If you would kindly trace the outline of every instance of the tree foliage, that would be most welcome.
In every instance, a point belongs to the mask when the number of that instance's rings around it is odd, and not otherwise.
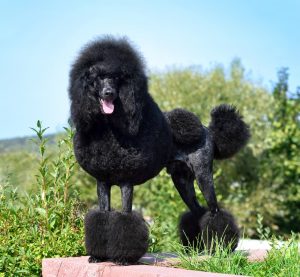
[[[300,232],[300,154],[300,88],[294,93],[289,92],[288,85],[288,72],[287,68],[283,68],[278,73],[278,82],[274,88],[273,92],[274,104],[271,114],[268,116],[271,123],[271,134],[266,140],[266,147],[262,155],[261,177],[267,185],[271,187],[272,191],[275,195],[277,212],[274,216],[278,229],[282,232],[293,231]]]

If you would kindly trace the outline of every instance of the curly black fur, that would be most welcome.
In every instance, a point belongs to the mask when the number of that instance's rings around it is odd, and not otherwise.
[[[203,239],[207,249],[214,249],[216,245],[215,239],[217,238],[219,244],[226,247],[230,247],[232,251],[237,247],[239,238],[239,229],[232,214],[222,208],[218,213],[212,214],[211,212],[207,212],[200,220],[200,228],[203,232]]]
[[[124,264],[129,263],[135,263],[146,253],[148,246],[149,231],[145,222],[141,215],[136,212],[128,213],[123,213],[115,211],[107,212],[100,212],[98,208],[97,210],[90,210],[85,217],[85,243],[87,254],[91,256],[90,261],[96,262],[105,261],[111,261]]]
[[[237,246],[239,238],[239,229],[235,222],[234,217],[227,211],[223,209],[216,213],[212,213],[208,211],[199,216],[195,216],[192,212],[187,212],[182,215],[180,219],[179,230],[180,237],[181,241],[184,246],[191,246],[198,249],[202,251],[205,249],[209,251],[214,251],[216,245],[229,248],[233,251]]]
[[[215,108],[211,112],[211,123],[209,124],[209,128],[212,133],[215,146],[214,157],[216,159],[226,159],[231,157],[239,151],[243,147],[244,147],[250,137],[250,133],[249,128],[244,122],[241,115],[238,112],[235,107],[223,104]]]
[[[171,136],[170,129],[163,115],[148,92],[147,78],[145,74],[142,58],[125,39],[114,39],[109,36],[89,44],[82,50],[72,68],[70,75],[70,87],[69,91],[71,102],[71,118],[77,130],[74,140],[74,148],[76,157],[80,165],[88,172],[98,180],[112,184],[128,183],[133,185],[140,184],[157,175],[166,164],[169,158],[171,150]],[[110,78],[115,85],[117,96],[113,102],[115,107],[112,114],[103,114],[100,107],[101,93],[101,81],[105,78]]]
[[[172,131],[172,135],[175,142],[179,144],[188,145],[193,144],[199,142],[203,138],[204,128],[199,119],[196,115],[190,112],[183,109],[175,109],[165,113]]]
[[[71,119],[76,129],[74,140],[74,150],[76,158],[81,167],[96,179],[100,212],[110,211],[110,192],[112,184],[120,186],[122,194],[123,211],[130,212],[132,208],[133,186],[141,184],[155,176],[165,167],[171,175],[173,181],[183,200],[196,217],[201,216],[204,208],[200,206],[195,195],[194,184],[195,179],[206,200],[209,209],[213,214],[220,213],[215,193],[212,173],[213,159],[230,157],[245,145],[249,137],[249,129],[234,107],[222,105],[214,109],[211,114],[213,120],[207,129],[195,115],[182,109],[177,109],[163,114],[148,92],[148,82],[142,57],[125,38],[118,39],[107,36],[91,42],[84,47],[73,65],[70,74],[69,96],[71,101]],[[122,238],[127,236],[121,232],[114,226],[130,224],[122,216],[113,216],[111,220],[109,215],[103,214],[98,221],[89,220],[89,215],[86,223],[88,252],[103,257],[108,255],[102,251],[109,249],[108,243],[112,243],[115,248],[114,253],[110,255],[122,259],[131,260],[131,254],[125,251],[128,248],[126,242]],[[112,233],[108,235],[115,238],[114,242],[108,241],[106,236],[96,236],[98,229],[105,233]],[[117,244],[121,254],[117,254],[117,248]],[[222,221],[217,222],[223,228]],[[104,228],[102,221],[107,223]],[[121,249],[125,244],[125,250]]]
[[[98,76],[109,77],[116,77],[120,80],[118,104],[118,108],[110,120],[116,126],[118,130],[122,130],[127,135],[136,135],[139,130],[140,124],[142,120],[142,113],[144,106],[145,100],[151,102],[147,94],[147,80],[144,70],[144,65],[142,59],[132,47],[125,39],[116,40],[110,37],[106,37],[100,40],[97,40],[86,45],[82,50],[78,58],[72,67],[70,74],[70,84],[69,93],[71,101],[71,118],[78,131],[89,131],[97,125],[98,128],[107,126],[106,117],[99,114],[99,104],[97,100],[97,90],[94,91],[93,85],[99,82]]]
[[[186,212],[181,215],[179,222],[179,231],[180,239],[182,243],[185,247],[189,246],[202,249],[202,245],[199,244],[202,243],[201,238],[199,237],[201,234],[201,230],[199,225],[199,221],[201,217],[205,214],[207,210],[205,209],[202,214],[197,216],[191,212],[189,211]]]

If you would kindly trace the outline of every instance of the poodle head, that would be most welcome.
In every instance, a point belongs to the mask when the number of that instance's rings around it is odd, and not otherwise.
[[[77,129],[83,126],[88,126],[92,123],[105,117],[122,117],[127,119],[129,131],[135,133],[140,119],[144,100],[148,90],[147,79],[145,72],[143,60],[139,54],[130,44],[126,38],[116,39],[108,36],[87,44],[80,53],[71,70],[70,77],[70,86],[69,91],[71,102],[71,117]]]

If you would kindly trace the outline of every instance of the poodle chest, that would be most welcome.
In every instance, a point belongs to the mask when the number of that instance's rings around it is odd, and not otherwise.
[[[135,184],[140,184],[157,175],[163,167],[165,167],[170,151],[169,146],[164,144],[158,145],[150,140],[145,140],[141,139],[132,141],[128,140],[126,142],[117,140],[114,136],[108,134],[96,139],[88,139],[79,134],[76,134],[74,140],[74,150],[76,158],[81,167],[96,179],[114,184],[128,183]]]

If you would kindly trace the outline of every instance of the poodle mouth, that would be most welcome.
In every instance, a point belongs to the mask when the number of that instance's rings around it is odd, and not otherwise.
[[[114,110],[114,107],[113,100],[106,100],[100,99],[100,104],[101,112],[104,114],[112,114]]]

